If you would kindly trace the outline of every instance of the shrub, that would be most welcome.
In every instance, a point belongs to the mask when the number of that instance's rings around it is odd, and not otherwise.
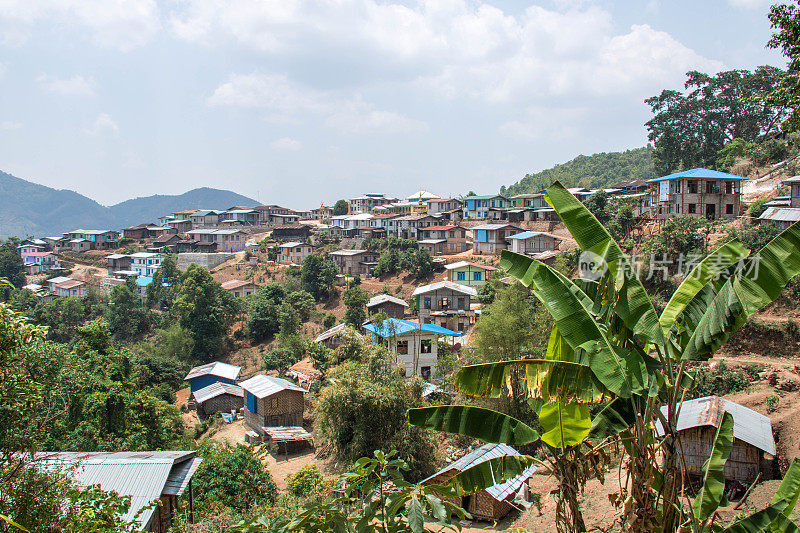
[[[336,316],[332,313],[328,313],[323,320],[322,324],[323,326],[326,330],[331,328],[336,324],[337,320]]]
[[[291,493],[298,497],[306,497],[316,493],[323,484],[324,478],[316,465],[306,465],[293,474],[289,474],[286,478],[287,488]]]

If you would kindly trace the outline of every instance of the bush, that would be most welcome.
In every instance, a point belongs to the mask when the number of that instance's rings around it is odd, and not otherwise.
[[[698,369],[695,375],[695,388],[690,392],[693,398],[702,397],[712,395],[721,396],[746,390],[750,384],[758,379],[758,374],[764,370],[764,364],[753,364],[741,367],[729,368],[724,359],[714,367],[703,366]]]
[[[287,486],[288,491],[298,497],[307,497],[317,492],[322,485],[324,480],[323,476],[316,465],[306,465],[293,474],[289,474],[286,478]]]
[[[323,320],[322,324],[323,326],[326,330],[331,328],[336,325],[337,320],[336,316],[332,313],[328,313]]]

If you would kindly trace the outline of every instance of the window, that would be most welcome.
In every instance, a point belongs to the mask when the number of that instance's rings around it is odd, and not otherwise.
[[[408,353],[408,342],[407,340],[397,341],[397,353],[403,355],[407,355]]]
[[[466,272],[460,271],[455,273],[457,274],[456,275],[457,281],[465,281],[466,276]]]
[[[734,204],[727,204],[726,207],[726,214],[728,214],[730,215],[734,213]]]
[[[455,231],[449,231],[449,236],[450,238],[454,238],[455,236]]]
[[[425,354],[433,353],[432,352],[432,341],[429,339],[423,339],[420,343],[420,353]]]
[[[420,370],[421,375],[423,379],[428,380],[430,378],[431,372],[431,367],[429,366],[422,366]]]
[[[431,297],[425,297],[424,300],[424,308],[428,310],[430,310],[432,305],[431,304]]]
[[[690,193],[697,193],[697,181],[695,180],[687,180],[687,184],[689,192]]]
[[[464,298],[462,297],[458,297],[457,300],[457,308],[460,309],[465,309],[464,300]]]
[[[688,213],[691,214],[695,214],[696,212],[696,204],[694,203],[689,203],[687,207],[688,209]]]
[[[731,181],[726,181],[725,186],[725,193],[727,194],[731,194],[733,191],[733,182]]]
[[[680,193],[681,191],[681,180],[676,180],[675,185],[675,191],[676,193]]]
[[[476,281],[481,281],[482,279],[482,273],[480,272],[474,272],[473,275],[473,280]]]
[[[716,183],[712,180],[707,180],[706,183],[706,194],[713,194],[715,190]]]

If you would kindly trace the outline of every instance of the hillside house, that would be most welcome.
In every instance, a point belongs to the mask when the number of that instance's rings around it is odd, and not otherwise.
[[[237,280],[232,280],[222,283],[221,285],[223,289],[231,293],[234,297],[239,298],[245,297],[255,293],[257,291],[257,287],[253,282]]]
[[[84,252],[92,249],[92,245],[91,242],[84,238],[76,238],[68,241],[68,247],[71,251],[76,252]]]
[[[297,264],[301,264],[305,258],[313,253],[313,247],[309,244],[297,241],[293,241],[279,245],[278,250],[277,261],[280,263]]]
[[[57,297],[79,297],[86,296],[88,288],[87,282],[70,278],[65,278],[65,280],[57,283],[49,283],[52,291]],[[47,280],[50,282],[54,280]]]
[[[395,318],[389,318],[380,324],[370,323],[363,326],[376,342],[385,343],[395,358],[395,362],[404,368],[406,377],[420,375],[426,380],[433,376],[438,358],[438,339],[445,336],[454,337],[463,334],[432,324],[423,324]]]
[[[295,224],[300,220],[300,216],[293,210],[277,205],[260,205],[253,208],[259,212],[259,224],[270,226]]]
[[[356,238],[361,237],[361,232],[376,226],[373,220],[374,215],[369,213],[358,213],[358,214],[335,216],[331,219],[332,226],[330,232],[332,236],[347,238]]]
[[[339,250],[328,253],[336,266],[338,273],[347,276],[366,276],[371,275],[373,268],[377,265],[378,253],[367,250],[356,250],[351,249],[347,250]]]
[[[197,414],[202,421],[216,413],[238,411],[244,406],[244,393],[242,388],[236,385],[222,382],[215,382],[194,392],[193,391],[192,396],[197,407]]]
[[[472,227],[473,237],[473,252],[476,254],[498,254],[503,250],[508,248],[508,237],[523,232],[523,228],[510,224],[484,224]]]
[[[533,256],[542,252],[557,250],[563,238],[548,233],[529,231],[525,231],[508,237],[510,244],[510,250],[516,253]]]
[[[164,258],[163,254],[148,252],[138,252],[130,255],[130,270],[137,272],[139,276],[143,276],[152,277],[160,266]]]
[[[676,215],[703,216],[710,220],[724,219],[729,220],[734,219],[741,214],[741,183],[748,178],[702,168],[695,168],[646,181],[650,184],[650,218],[662,221]]]
[[[30,242],[25,242],[27,243],[22,243],[17,246],[17,252],[20,256],[24,256],[33,253],[46,251],[47,248],[46,245],[38,244]]]
[[[60,269],[60,264],[57,257],[51,251],[34,251],[22,255],[22,258],[26,274],[33,275],[52,270]]]
[[[770,418],[734,402],[715,396],[710,396],[682,402],[676,427],[680,440],[677,461],[684,465],[691,481],[695,482],[702,477],[703,464],[710,456],[716,431],[726,411],[734,418],[733,446],[724,468],[725,479],[729,481],[737,481],[745,486],[752,484],[760,473],[766,474],[768,480],[775,454],[775,442]],[[663,427],[659,421],[656,425],[656,436],[664,436]],[[665,417],[667,413],[665,405],[661,410]]]
[[[514,208],[530,208],[535,209],[549,206],[544,199],[544,193],[540,192],[538,193],[525,193],[512,196],[509,200]]]
[[[210,227],[218,225],[221,211],[202,209],[191,214],[189,218],[193,229],[197,228]]]
[[[393,219],[394,225],[394,236],[405,239],[418,239],[418,232],[420,229],[441,224],[439,219],[425,213],[412,214],[400,216]],[[393,235],[389,232],[389,236]]]
[[[217,361],[192,368],[183,380],[189,381],[190,389],[193,393],[214,383],[220,382],[221,383],[234,384],[241,370],[241,367]]]
[[[411,295],[416,298],[420,324],[437,324],[444,328],[464,333],[470,328],[475,319],[475,312],[471,310],[472,301],[477,297],[477,290],[473,287],[447,281],[441,281],[418,287]]]
[[[87,249],[103,249],[116,248],[119,243],[119,232],[108,230],[89,230],[77,229],[63,234],[70,242],[73,251],[84,251]],[[82,243],[82,246],[72,246],[73,242],[75,244]],[[85,243],[88,243],[88,248],[85,247]]]
[[[759,224],[775,224],[781,231],[786,229],[794,223],[800,220],[800,208],[784,207],[769,207],[759,216],[758,220]]]
[[[282,224],[274,227],[271,234],[272,239],[279,240],[283,240],[304,241],[311,236],[311,229],[309,226],[302,224]]]
[[[176,249],[178,243],[184,241],[181,237],[174,233],[163,234],[153,239],[148,250],[151,251],[158,251],[166,248]]]
[[[288,426],[302,426],[303,418],[305,389],[287,380],[277,377],[262,375],[257,375],[239,384],[244,391],[245,423],[260,435],[264,434],[263,427]]]
[[[349,214],[368,213],[372,213],[375,207],[386,205],[398,202],[398,198],[387,197],[383,194],[375,193],[367,193],[365,195],[353,198],[349,200],[349,205],[350,207]]]
[[[447,255],[464,252],[471,248],[471,244],[466,238],[467,232],[466,228],[456,225],[435,225],[417,229],[417,237],[420,248],[425,248],[433,255]]]
[[[788,207],[796,208],[800,208],[800,176],[794,176],[781,181],[782,184],[789,187],[789,202]]]
[[[370,298],[367,304],[367,311],[369,315],[372,315],[383,312],[390,318],[403,318],[405,315],[405,310],[410,307],[404,300],[387,294],[381,294]]]
[[[260,212],[255,209],[231,209],[218,214],[218,224],[221,226],[256,226],[259,222]]]
[[[474,518],[488,520],[498,520],[502,518],[514,507],[511,503],[518,492],[526,487],[529,480],[536,470],[537,466],[531,466],[515,477],[473,494],[455,498],[449,497],[447,499],[470,513]],[[505,444],[487,443],[467,454],[431,476],[421,481],[422,485],[437,485],[444,484],[456,475],[468,469],[490,460],[508,455],[519,455],[515,449]]]
[[[47,471],[67,472],[79,487],[99,486],[101,490],[130,497],[130,505],[121,517],[126,521],[136,521],[135,530],[159,533],[166,533],[171,530],[175,516],[183,506],[188,505],[189,513],[189,522],[193,522],[193,510],[191,480],[202,460],[192,451],[84,452],[41,452],[36,454],[33,464]],[[187,493],[188,503],[180,498]],[[160,505],[154,503],[160,499]]]
[[[166,233],[176,233],[175,229],[168,226],[161,226],[150,223],[143,223],[122,229],[122,236],[124,239],[135,240],[142,240],[155,238]]]
[[[55,252],[58,252],[68,248],[68,239],[63,236],[53,236],[45,237],[42,239],[46,244],[49,249]]]
[[[455,283],[472,287],[482,288],[487,280],[488,273],[496,270],[494,267],[465,261],[460,261],[452,264],[445,265],[449,281]]]
[[[462,201],[455,198],[434,198],[426,201],[427,209],[427,213],[431,215],[437,216],[443,213],[455,210],[459,210],[462,209]]]
[[[330,349],[335,349],[339,346],[344,343],[345,339],[344,333],[348,330],[348,326],[343,323],[336,325],[317,336],[314,340],[315,343],[319,343]],[[350,328],[353,335],[360,337],[361,335]]]
[[[248,234],[240,229],[219,229],[201,228],[189,231],[187,233],[191,239],[197,241],[207,247],[214,243],[218,252],[226,252],[230,253],[243,251]]]
[[[124,254],[115,254],[117,253],[106,256],[107,264],[107,271],[109,276],[115,276],[117,272],[124,271],[131,271],[131,259],[130,255]]]
[[[469,196],[462,198],[462,204],[463,218],[466,220],[488,220],[492,219],[499,220],[503,218],[503,212],[511,206],[510,200],[504,196],[499,195]]]

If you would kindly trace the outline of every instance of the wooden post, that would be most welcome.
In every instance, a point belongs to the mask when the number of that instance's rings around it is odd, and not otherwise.
[[[188,486],[189,494],[189,522],[194,525],[193,497],[193,494],[192,481],[190,478]]]

